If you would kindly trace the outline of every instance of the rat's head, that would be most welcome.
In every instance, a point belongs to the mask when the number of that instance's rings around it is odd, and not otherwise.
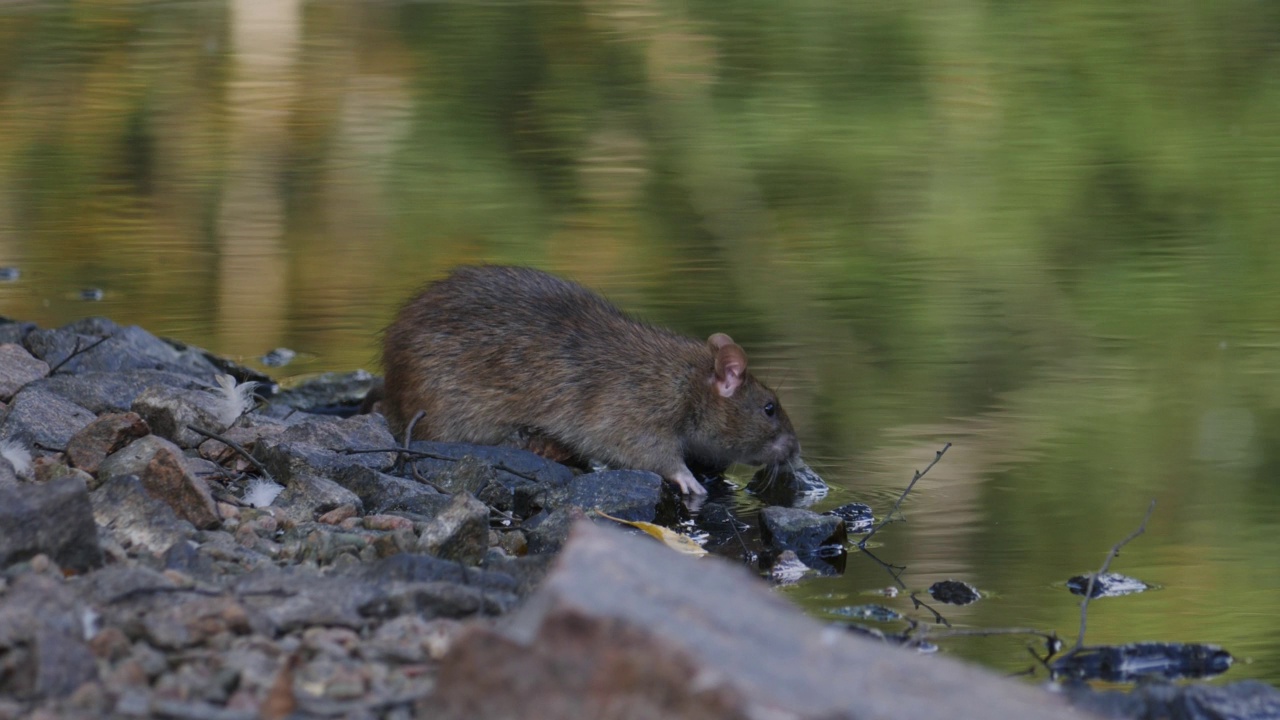
[[[699,431],[703,453],[714,463],[738,462],[759,465],[776,465],[798,459],[799,443],[793,428],[775,393],[748,373],[746,354],[728,335],[717,333],[708,338],[708,347],[714,355],[714,370],[709,380],[707,403]]]

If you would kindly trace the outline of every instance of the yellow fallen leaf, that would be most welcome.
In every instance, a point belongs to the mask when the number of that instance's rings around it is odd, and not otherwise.
[[[709,553],[692,539],[668,528],[647,522],[625,520],[597,511],[598,515],[621,524],[632,526],[656,538],[669,548],[685,554],[696,556],[703,556]]]

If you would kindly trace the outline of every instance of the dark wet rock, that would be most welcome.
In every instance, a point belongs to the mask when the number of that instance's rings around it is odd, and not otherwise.
[[[944,603],[961,606],[972,604],[981,598],[980,593],[972,586],[961,581],[950,580],[934,582],[929,588],[929,593],[934,599]]]
[[[862,503],[853,502],[845,504],[825,512],[825,514],[841,518],[845,523],[847,532],[851,534],[868,533],[874,524],[874,517],[871,507]]]
[[[363,504],[366,512],[373,514],[402,511],[432,518],[450,504],[450,496],[439,492],[432,488],[416,481],[386,474],[363,466],[352,466],[341,469],[334,478],[339,484],[355,493]]]
[[[714,718],[785,717],[801,718],[930,717],[942,714],[954,719],[1003,717],[1078,718],[1059,697],[945,658],[923,658],[849,635],[836,634],[788,604],[741,567],[711,558],[684,558],[657,544],[583,523],[538,592],[499,628],[475,626],[458,638],[441,663],[435,694],[417,707],[437,718],[688,717]]]
[[[24,386],[47,375],[49,370],[48,364],[34,357],[21,346],[13,343],[0,344],[0,400],[8,401]]]
[[[448,560],[452,560],[474,566],[483,558],[488,547],[489,508],[468,493],[455,494],[450,504],[430,523],[419,534],[418,550]]]
[[[19,437],[43,449],[63,449],[72,436],[95,419],[93,413],[33,383],[25,387],[15,395],[9,409],[0,425],[0,438]]]
[[[67,698],[83,684],[97,677],[97,665],[85,641],[84,608],[62,582],[34,573],[26,573],[15,579],[0,605],[0,666],[6,670],[0,673],[0,695],[21,698]]]
[[[819,514],[799,508],[767,507],[760,511],[760,526],[762,539],[766,546],[778,551],[791,550],[808,563],[807,556],[814,555],[829,547],[842,547],[847,538],[844,521],[837,517]]]
[[[192,538],[196,531],[194,526],[178,517],[172,507],[148,493],[137,475],[128,474],[110,477],[91,494],[94,518],[100,527],[122,547],[139,549],[154,555],[164,552],[176,543]]]
[[[363,369],[345,373],[325,373],[279,393],[273,398],[272,403],[288,407],[303,410],[344,407],[358,408],[369,391],[373,386],[380,384],[380,380]]]
[[[829,491],[828,486],[820,476],[802,461],[798,461],[793,466],[763,467],[755,473],[746,489],[767,504],[794,507],[802,507],[810,505],[826,496]]]
[[[103,558],[87,490],[83,482],[70,478],[41,484],[0,485],[0,568],[31,558],[38,553],[48,556],[65,569],[83,573],[102,564]]]
[[[259,359],[262,364],[268,367],[282,367],[290,363],[297,355],[296,351],[283,347],[278,347],[266,353]]]
[[[149,435],[150,429],[138,414],[126,413],[102,415],[79,431],[69,441],[66,448],[67,459],[71,465],[91,474],[96,473],[105,458],[134,440]]]
[[[416,441],[411,444],[411,449],[432,455],[413,461],[417,471],[430,482],[447,488],[453,481],[450,476],[457,471],[458,462],[469,456],[492,467],[494,472],[490,489],[476,492],[477,496],[501,510],[511,512],[519,517],[528,517],[541,506],[541,499],[547,490],[566,486],[573,478],[575,473],[569,468],[530,452],[514,448],[485,446],[462,443],[441,443]]]
[[[166,371],[143,369],[136,369],[122,372],[90,372],[75,374],[60,373],[39,381],[37,384],[98,414],[109,412],[129,412],[136,397],[149,388],[163,386],[184,390],[203,390],[209,387],[208,380]]]
[[[1101,646],[1086,648],[1076,653],[1064,656],[1050,665],[1055,674],[1078,679],[1114,682],[1129,682],[1149,678],[1168,680],[1211,677],[1227,671],[1233,663],[1233,656],[1220,647],[1211,644],[1146,642],[1115,646]]]
[[[1119,691],[1097,691],[1083,684],[1069,686],[1066,691],[1067,698],[1076,707],[1100,717],[1121,719],[1134,718],[1176,718],[1180,720],[1266,720],[1280,716],[1280,690],[1256,680],[1247,680],[1220,686],[1199,684],[1183,685],[1156,683],[1141,684],[1131,690]]]
[[[1097,576],[1092,586],[1091,597],[1115,597],[1139,593],[1147,590],[1151,587],[1140,580],[1116,573],[1105,573]],[[1082,575],[1070,578],[1067,582],[1067,588],[1074,594],[1083,596],[1086,592],[1092,575]]]
[[[580,521],[586,520],[586,515],[582,508],[570,506],[542,512],[530,518],[523,526],[528,545],[527,549],[530,554],[553,553],[559,551],[567,541],[572,527]]]
[[[663,520],[659,521],[659,507],[664,505],[663,480],[659,475],[651,472],[632,470],[613,470],[586,474],[574,478],[566,485],[551,492],[546,500],[550,507],[573,506],[585,509],[593,509],[623,520],[651,522],[667,522],[675,519],[675,508],[673,503],[665,503]]]
[[[167,438],[183,448],[193,448],[201,444],[207,437],[189,428],[193,425],[210,432],[219,433],[226,429],[236,416],[228,412],[227,399],[211,391],[193,390],[182,390],[167,386],[156,386],[147,389],[135,398],[131,409],[145,420],[155,434]]]

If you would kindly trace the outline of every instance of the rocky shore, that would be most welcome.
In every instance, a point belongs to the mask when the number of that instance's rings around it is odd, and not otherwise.
[[[357,402],[373,378],[355,374],[254,400],[253,389],[272,390],[271,379],[202,351],[102,319],[87,319],[55,330],[0,319],[0,718],[150,717],[204,719],[312,717],[569,718],[697,718],[1088,717],[1067,699],[1115,717],[1139,717],[1150,708],[1028,685],[941,657],[919,655],[809,619],[776,595],[758,574],[723,558],[682,556],[640,532],[603,517],[668,525],[680,516],[679,501],[654,474],[621,470],[583,473],[521,450],[420,442],[402,448],[378,414],[339,417],[321,412],[332,401]],[[1229,707],[1240,698],[1216,698],[1206,692],[1174,692],[1151,702],[1193,711]],[[776,513],[818,543],[845,532],[841,521]],[[1280,708],[1271,687],[1240,682],[1257,707]],[[781,523],[768,533],[778,552],[789,548]]]

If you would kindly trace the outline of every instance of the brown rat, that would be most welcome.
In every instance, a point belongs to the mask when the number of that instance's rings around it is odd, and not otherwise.
[[[404,305],[384,338],[385,396],[382,404],[392,428],[400,433],[420,409],[426,414],[413,426],[416,439],[498,444],[520,434],[530,434],[609,465],[654,471],[689,494],[705,494],[688,465],[724,468],[732,462],[775,465],[798,459],[799,444],[790,422],[774,393],[748,373],[746,354],[728,335],[718,333],[703,342],[634,320],[600,296],[575,283],[529,268],[483,266],[457,268],[450,276],[432,284]]]

